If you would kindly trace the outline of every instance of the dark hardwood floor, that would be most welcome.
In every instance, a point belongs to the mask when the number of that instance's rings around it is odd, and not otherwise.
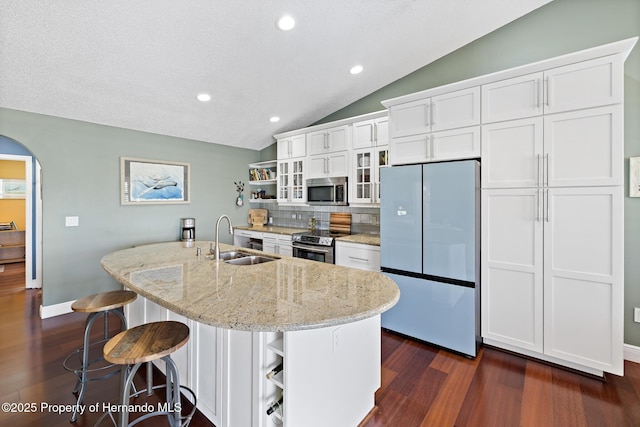
[[[540,427],[595,426],[640,426],[640,364],[625,362],[625,377],[607,375],[604,381],[588,377],[485,347],[476,359],[472,360],[383,331],[382,348],[382,386],[376,396],[377,407],[363,423],[363,427],[463,426],[531,426]],[[80,342],[86,315],[74,313],[43,320],[39,319],[40,290],[24,290],[24,264],[7,264],[0,277],[0,402],[37,404],[35,413],[14,413],[0,412],[0,426],[37,426],[58,427],[69,426],[69,415],[40,410],[40,404],[71,404],[75,401],[71,391],[75,382],[74,376],[63,369],[62,361]],[[117,377],[90,384],[85,402],[92,403],[117,400]],[[100,413],[84,413],[74,425],[81,427],[93,425]],[[166,425],[164,418],[154,418],[138,424],[142,426]],[[201,415],[195,417],[191,425],[195,427],[212,425]],[[327,410],[319,403],[318,410]]]

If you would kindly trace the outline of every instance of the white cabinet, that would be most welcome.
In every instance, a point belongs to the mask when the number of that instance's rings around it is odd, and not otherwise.
[[[270,253],[277,254],[285,256],[292,256],[292,246],[291,235],[284,235],[272,233],[263,233],[263,250]]]
[[[161,306],[139,295],[134,302],[125,306],[125,313],[129,328],[143,324],[156,321],[173,320],[181,322],[189,326],[190,336],[188,343],[171,356],[178,368],[181,384],[191,388],[197,397],[197,407],[207,418],[217,425],[223,425],[221,420],[222,404],[222,381],[223,377],[222,342],[222,335],[219,328],[206,325],[192,321]],[[165,364],[153,362],[161,372],[165,373]]]
[[[393,106],[389,109],[389,132],[391,138],[395,138],[439,131],[476,125],[480,124],[480,87],[472,87],[472,88],[451,92]]]
[[[257,250],[263,250],[263,233],[258,231],[239,229],[234,227],[234,246],[256,249]]]
[[[378,246],[339,241],[335,241],[336,261],[336,265],[338,265],[372,271],[380,271],[380,247]]]
[[[540,191],[536,188],[522,189],[483,190],[481,203],[482,211],[481,265],[482,335],[485,340],[489,339],[523,349],[542,353],[543,325],[543,244]]]
[[[309,156],[308,159],[308,164],[309,164],[307,177],[310,178],[335,177],[343,177],[349,175],[349,151],[341,151],[339,152],[333,152],[321,155]]]
[[[392,106],[389,111],[390,157],[393,165],[429,162],[434,161],[480,157],[480,87],[473,87],[468,89],[452,92]]]
[[[352,161],[350,181],[349,202],[356,204],[380,204],[380,169],[389,166],[389,146],[379,146],[374,148],[355,150],[353,154]]]
[[[488,343],[514,349],[524,349],[549,356],[554,361],[621,375],[623,370],[622,267],[623,232],[622,227],[622,187],[583,187],[579,188],[544,188],[483,190],[482,203],[482,335]]]
[[[482,86],[482,122],[486,123],[575,110],[613,104],[621,103],[623,98],[622,63],[617,56],[613,55],[555,68],[541,72],[534,73],[503,80]]]
[[[305,164],[305,158],[290,159],[278,160],[277,197],[278,203],[288,204],[289,203],[304,203],[306,200],[306,187]]]
[[[543,140],[543,117],[535,117],[482,126],[482,159],[481,178],[482,188],[499,188],[536,187],[542,182]]]
[[[623,187],[594,187],[549,189],[546,196],[544,211],[544,354],[619,375],[623,374],[623,237]]]
[[[308,133],[306,137],[308,146],[308,155],[310,156],[346,150],[350,149],[350,125],[343,125]]]
[[[197,407],[204,415],[216,425],[222,425],[222,380],[224,375],[223,370],[223,345],[222,341],[223,335],[222,329],[196,322],[192,322],[191,333],[192,348],[191,371],[191,387],[197,397]]]
[[[388,116],[385,115],[384,117],[374,118],[353,123],[352,128],[353,135],[352,138],[352,148],[355,149],[365,148],[388,145],[389,141]]]
[[[623,146],[622,105],[609,106],[490,124],[482,127],[482,188],[508,188],[538,186],[547,186],[552,187],[567,186],[619,185],[622,181],[622,154]]]
[[[300,134],[282,138],[277,140],[277,156],[278,160],[282,159],[286,159],[300,157],[304,157],[306,154],[306,134]]]
[[[464,128],[456,129],[428,134],[424,134],[393,138],[390,145],[390,157],[393,165],[420,163],[436,161],[459,159],[475,158],[480,156],[481,149],[480,140],[480,126],[473,126]]]
[[[608,371],[622,376],[623,370],[623,118],[622,94],[623,90],[622,55],[601,55],[593,59],[542,69],[538,66],[536,72],[482,85],[482,235],[481,266],[482,336],[486,343],[596,374]]]

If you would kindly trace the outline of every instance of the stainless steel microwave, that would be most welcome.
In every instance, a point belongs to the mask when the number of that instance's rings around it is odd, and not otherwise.
[[[307,179],[307,203],[311,205],[348,205],[348,177],[332,177],[330,178],[325,178]]]

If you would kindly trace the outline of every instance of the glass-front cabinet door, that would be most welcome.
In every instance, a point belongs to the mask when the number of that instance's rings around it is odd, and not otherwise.
[[[388,157],[388,146],[384,146],[371,149],[355,151],[353,172],[354,170],[351,201],[351,203],[357,203],[375,204],[380,203],[379,191],[380,175],[380,168],[389,166]]]
[[[366,150],[355,152],[355,168],[353,169],[355,172],[354,179],[353,196],[352,201],[355,203],[373,203],[373,185],[372,176],[374,168],[372,160],[372,150]]]
[[[389,147],[387,144],[386,146],[378,147],[374,150],[375,152],[375,174],[374,191],[375,203],[380,203],[380,170],[390,166],[389,161]]]
[[[286,160],[278,162],[277,173],[278,180],[277,199],[278,202],[288,202],[290,193],[289,182],[290,178],[289,173],[289,161]]]
[[[304,172],[304,159],[291,160],[291,172],[292,180],[291,202],[305,202],[306,198],[306,186]]]
[[[304,172],[304,159],[299,158],[297,159],[283,160],[278,162],[278,192],[277,201],[280,203],[303,203],[306,199],[306,186]]]

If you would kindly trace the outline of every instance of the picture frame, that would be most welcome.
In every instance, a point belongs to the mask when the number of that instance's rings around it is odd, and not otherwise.
[[[183,204],[190,204],[190,164],[178,162],[121,157],[121,205]]]
[[[640,157],[630,157],[629,162],[629,197],[640,197]]]
[[[26,180],[16,179],[0,179],[0,198],[5,199],[26,199]]]

